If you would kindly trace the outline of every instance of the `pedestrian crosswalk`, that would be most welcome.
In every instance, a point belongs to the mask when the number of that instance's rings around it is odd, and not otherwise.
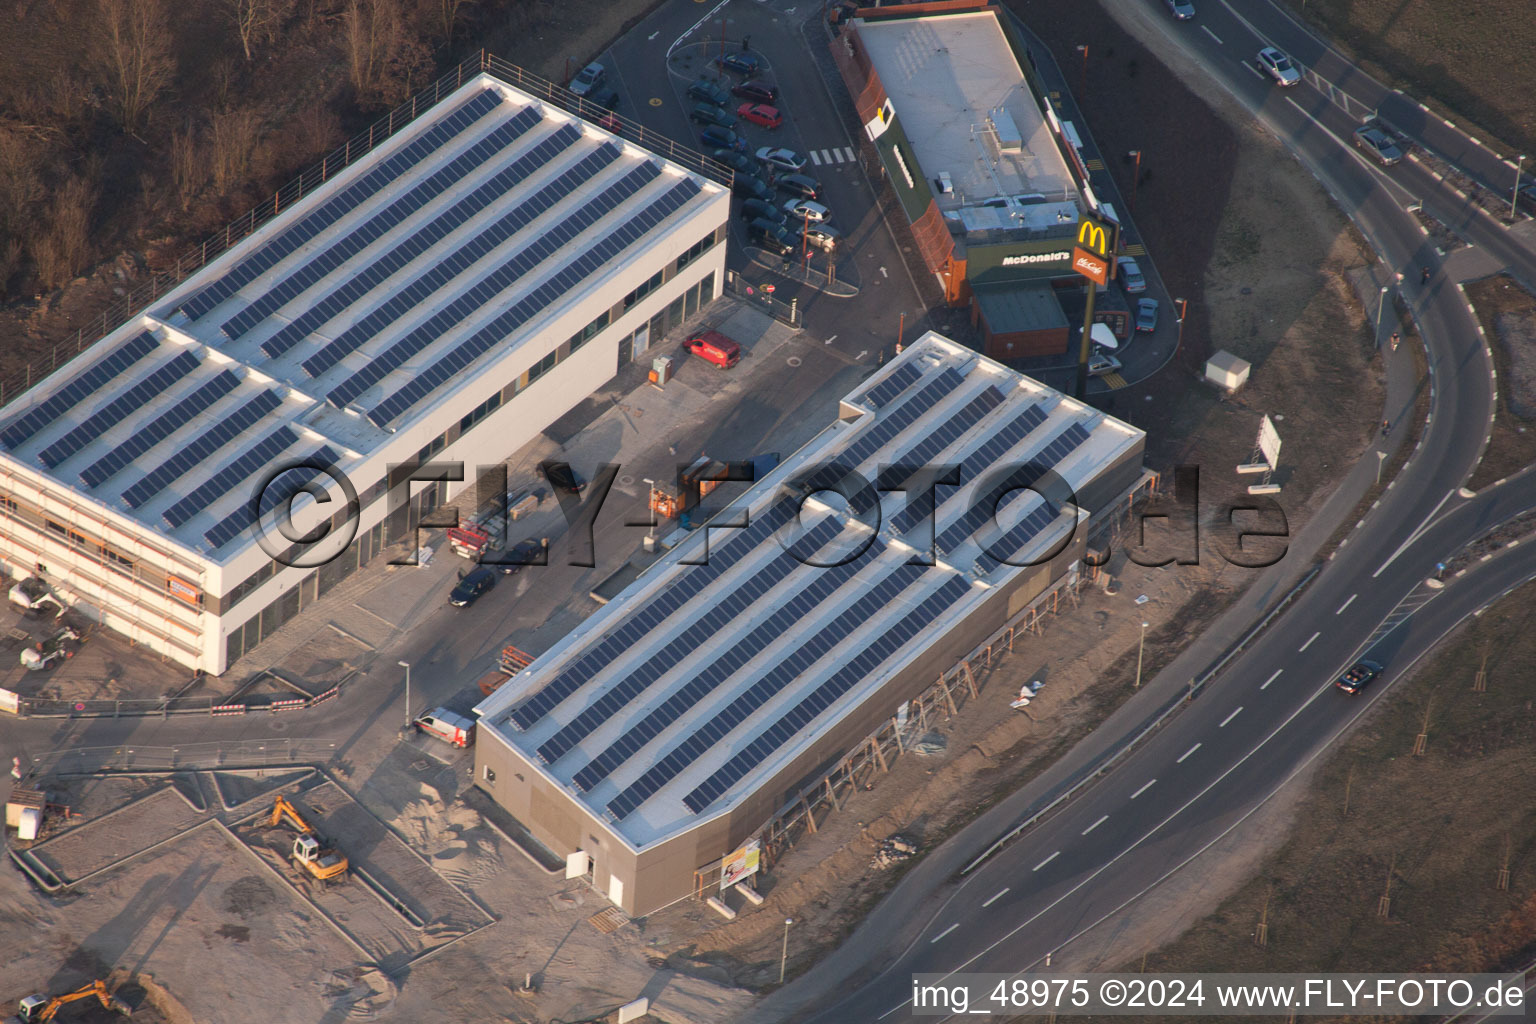
[[[857,158],[852,149],[848,147],[820,149],[811,149],[808,154],[812,163],[817,166],[857,162]]]
[[[1125,245],[1122,249],[1123,255],[1134,257],[1142,257],[1146,255],[1146,251],[1144,245],[1138,243]]]
[[[1118,390],[1129,386],[1127,381],[1116,371],[1101,375],[1100,379],[1104,381],[1107,386],[1110,390]]]
[[[1105,169],[1103,161],[1097,158],[1091,158],[1086,161],[1086,166],[1089,171],[1101,171]]]

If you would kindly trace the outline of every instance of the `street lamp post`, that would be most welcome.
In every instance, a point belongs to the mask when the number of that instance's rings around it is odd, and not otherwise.
[[[656,510],[654,505],[655,485],[654,480],[650,478],[642,478],[642,481],[647,484],[649,488],[648,495],[648,514],[649,528],[648,535],[654,540],[654,531]]]
[[[1374,335],[1374,339],[1376,347],[1380,348],[1380,331],[1385,299],[1388,291],[1388,287],[1384,285],[1380,287],[1380,293]]]
[[[1519,155],[1517,162],[1517,170],[1515,182],[1511,198],[1511,204],[1510,219],[1513,220],[1516,215],[1516,205],[1518,197],[1522,167],[1526,155]]]
[[[411,667],[408,662],[401,660],[396,663],[405,669],[405,708],[406,726],[409,727],[412,720],[410,714],[411,707],[410,686],[410,673]]]
[[[1080,44],[1076,48],[1082,55],[1082,64],[1081,91],[1078,103],[1079,108],[1082,108],[1086,97],[1087,67],[1089,48],[1086,44]]]
[[[1133,183],[1130,203],[1132,212],[1134,212],[1136,207],[1136,201],[1137,189],[1139,185],[1139,168],[1141,156],[1141,150],[1130,151],[1128,155],[1134,158],[1135,164],[1133,174]]]
[[[1187,307],[1187,301],[1182,298],[1175,298],[1174,301],[1179,307],[1178,320],[1178,335],[1176,347],[1181,347],[1182,343],[1182,331],[1186,315]]]
[[[793,918],[785,918],[785,927],[781,957],[781,968],[779,981],[782,985],[785,976],[787,961],[787,946],[789,929],[793,922]]]
[[[1138,646],[1138,656],[1135,682],[1133,688],[1138,690],[1142,671],[1144,646],[1146,631],[1149,626],[1148,621],[1142,621],[1140,638]]]

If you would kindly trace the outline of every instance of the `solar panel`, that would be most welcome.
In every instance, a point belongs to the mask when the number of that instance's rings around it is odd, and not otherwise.
[[[965,595],[970,588],[963,578],[953,577],[893,626],[877,635],[865,649],[852,658],[819,687],[759,734],[742,750],[682,799],[692,813],[700,813],[825,711]]]
[[[326,474],[314,465],[296,466],[270,480],[262,493],[258,515],[264,515],[280,504],[288,502],[303,490],[308,483]],[[214,551],[220,548],[254,525],[249,501],[243,501],[236,509],[217,524],[205,532],[205,537]],[[333,467],[338,461],[338,454],[325,445],[301,461]]]
[[[239,378],[232,372],[225,370],[164,413],[144,426],[137,429],[122,443],[98,461],[81,472],[80,479],[85,486],[95,488],[130,464],[138,457],[238,386]]]
[[[246,403],[212,425],[207,431],[188,438],[181,450],[124,491],[123,499],[131,508],[139,508],[167,485],[206,459],[281,405],[281,400],[273,391],[262,391]]]
[[[606,144],[567,172],[518,204],[452,253],[448,253],[410,281],[398,284],[390,298],[336,336],[331,342],[304,362],[304,370],[314,378],[397,322],[451,281],[470,270],[476,262],[519,232],[617,156],[617,148]],[[444,220],[425,229],[423,242],[434,244],[479,213],[486,205],[580,139],[580,133],[567,124],[487,184],[497,189],[496,194],[481,193],[445,214]],[[374,266],[378,284],[419,256],[415,238],[402,245]],[[364,282],[359,282],[347,304],[362,296]],[[298,339],[288,330],[283,343]]]
[[[500,93],[487,89],[469,99],[420,136],[374,166],[356,181],[290,224],[261,246],[246,254],[217,279],[196,293],[180,301],[177,308],[196,321],[223,301],[395,180],[410,171],[425,158],[479,119],[498,107],[503,100]]]
[[[39,457],[46,466],[53,469],[115,425],[124,421],[152,398],[164,393],[168,388],[200,366],[200,361],[189,352],[184,351],[116,398],[41,453]]]
[[[710,718],[611,801],[606,808],[616,818],[621,820],[792,682],[887,607],[898,602],[906,589],[920,582],[927,568],[900,565],[864,592],[828,624],[788,654],[721,711]],[[779,608],[768,621],[781,637],[799,618],[790,609]]]
[[[213,474],[207,481],[195,488],[184,498],[168,507],[161,515],[172,528],[179,527],[202,510],[232,491],[240,484],[254,476],[297,441],[297,435],[286,425],[275,429],[246,451]]]
[[[866,393],[865,400],[876,409],[882,408],[900,393],[904,391],[921,376],[921,370],[911,361],[902,364],[883,380]]]
[[[229,337],[238,339],[282,306],[318,283],[405,220],[509,146],[542,120],[538,112],[529,107],[476,142],[378,213],[364,221],[348,234],[338,239],[225,322],[220,329]]]
[[[772,558],[753,576],[707,603],[707,609],[676,637],[641,664],[632,668],[538,749],[538,755],[547,763],[553,763],[613,715],[644,693],[656,681],[714,637],[842,532],[842,523],[829,515],[814,528],[798,538],[788,553],[782,552]]]
[[[537,290],[439,358],[437,362],[416,373],[411,381],[379,403],[368,414],[370,421],[382,428],[388,425],[496,345],[500,344],[561,295],[569,291],[600,267],[698,194],[699,186],[691,180],[684,180],[637,215],[630,223],[596,245],[593,250],[563,269]]]
[[[1020,489],[1033,485],[1063,457],[1089,438],[1088,432],[1075,422],[1058,433],[1006,483],[997,486],[1013,489],[1013,500],[1029,492]],[[972,507],[937,537],[936,546],[940,552],[954,551],[973,537],[994,515],[993,500],[998,494],[974,496]],[[1005,502],[995,510],[1000,513],[1009,502]]]
[[[995,387],[988,387],[951,418],[893,461],[893,465],[914,468],[927,466],[942,452],[958,441],[990,412],[1005,400]],[[925,517],[925,512],[914,505],[919,495],[909,494],[905,505],[891,516],[889,523],[893,535],[903,535]],[[967,459],[961,463],[958,487],[968,484],[974,476],[986,467],[986,463],[974,465]]]
[[[81,374],[59,388],[55,392],[14,421],[0,433],[0,442],[13,451],[68,410],[95,392],[159,346],[159,340],[146,330],[102,357]]]
[[[1047,503],[1043,503],[996,540],[986,545],[976,561],[976,566],[982,573],[989,573],[1004,563],[1004,559],[1012,559],[1046,527],[1050,525],[1060,515],[1059,511]]]
[[[735,640],[719,659],[700,668],[691,678],[674,689],[660,705],[574,774],[573,781],[582,791],[589,791],[690,709],[697,706],[745,664],[764,650],[797,622],[803,622],[823,603],[884,550],[884,545],[877,541],[864,556],[853,561],[807,574],[805,586],[785,599],[774,613],[745,636]]]

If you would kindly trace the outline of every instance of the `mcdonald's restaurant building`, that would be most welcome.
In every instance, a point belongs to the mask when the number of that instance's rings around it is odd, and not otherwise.
[[[1111,237],[1103,240],[1112,271],[1118,240],[1116,213],[1094,195],[1081,145],[1081,126],[1060,116],[1010,15],[986,0],[934,0],[906,5],[860,8],[833,28],[832,54],[888,181],[911,224],[918,252],[955,307],[967,307],[988,356],[1004,359],[1065,355],[1082,314],[1085,281],[1072,268],[1080,218],[1088,215],[1109,224]],[[1100,290],[1094,318],[1128,338],[1131,324],[1127,305],[1113,288]]]

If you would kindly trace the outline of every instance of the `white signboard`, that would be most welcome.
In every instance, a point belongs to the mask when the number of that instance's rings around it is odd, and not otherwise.
[[[1260,449],[1272,471],[1278,470],[1279,455],[1281,447],[1281,440],[1270,418],[1266,414],[1261,423],[1258,444]]]
[[[871,119],[864,126],[868,138],[872,141],[879,138],[889,128],[895,117],[894,106],[888,97],[884,102],[875,112]]]
[[[721,874],[721,890],[724,891],[748,878],[757,872],[760,866],[761,844],[759,840],[752,840],[723,860]]]
[[[7,712],[13,714],[19,714],[19,694],[15,692],[4,689],[0,689],[0,711]]]

